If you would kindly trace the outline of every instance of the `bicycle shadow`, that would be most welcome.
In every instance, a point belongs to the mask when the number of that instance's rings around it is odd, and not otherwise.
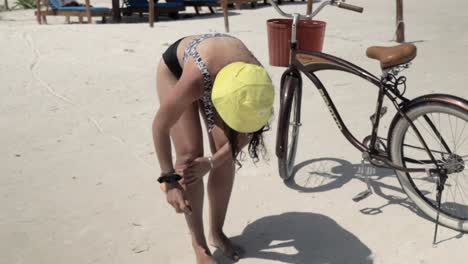
[[[295,166],[293,176],[287,181],[285,181],[285,185],[292,189],[305,193],[314,192],[322,192],[336,189],[341,187],[352,179],[360,180],[364,183],[363,190],[367,188],[365,184],[366,182],[361,170],[365,170],[369,177],[369,182],[374,194],[387,200],[386,204],[373,208],[365,208],[360,211],[364,214],[373,215],[383,213],[382,209],[390,205],[397,204],[405,207],[420,216],[426,219],[430,219],[417,208],[409,199],[399,185],[393,185],[380,181],[389,176],[396,177],[395,172],[389,169],[375,167],[369,164],[365,164],[363,169],[361,164],[353,164],[345,160],[335,158],[325,157],[323,158],[313,159],[302,162]],[[395,192],[402,195],[386,194],[390,191]],[[321,179],[315,181],[311,184],[315,177],[321,177]],[[308,170],[305,173],[300,170]]]
[[[368,215],[377,215],[384,212],[384,208],[393,205],[397,205],[402,206],[424,219],[432,222],[434,221],[425,214],[409,199],[397,180],[390,183],[384,180],[389,177],[397,177],[394,170],[390,169],[376,167],[370,164],[353,164],[345,160],[334,158],[325,157],[323,158],[308,160],[300,163],[295,166],[293,176],[287,181],[285,181],[285,185],[292,189],[306,193],[310,193],[327,191],[341,187],[352,179],[357,179],[363,183],[363,190],[367,189],[366,180],[364,174],[369,175],[369,184],[374,194],[386,200],[386,203],[376,207],[367,207],[360,210],[361,213]],[[462,232],[453,237],[438,242],[437,244],[456,238],[461,238],[464,233]],[[322,179],[316,180],[311,184],[313,177],[322,177]]]
[[[355,169],[351,163],[345,160],[335,158],[326,157],[322,158],[307,160],[300,163],[295,166],[291,178],[284,182],[286,186],[297,191],[306,193],[313,192],[323,192],[339,188],[352,179],[355,175]],[[298,172],[305,169],[309,169],[304,180],[303,174],[298,174]],[[319,181],[312,181],[314,175],[318,175],[322,177]],[[319,166],[314,166],[315,164],[319,164]],[[335,163],[337,164],[330,164]]]
[[[340,226],[332,219],[326,216],[314,213],[296,212],[291,212],[278,215],[268,216],[257,220],[247,225],[241,235],[231,238],[236,243],[243,246],[246,251],[244,258],[250,258],[272,260],[284,263],[306,263],[310,264],[319,263],[356,263],[369,264],[373,263],[371,250],[354,235]],[[224,257],[220,251],[216,250],[214,253],[215,258],[222,264],[229,264],[235,262]]]

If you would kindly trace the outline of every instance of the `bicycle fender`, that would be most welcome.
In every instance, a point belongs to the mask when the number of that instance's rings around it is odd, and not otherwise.
[[[290,108],[291,106],[294,89],[290,88],[293,87],[301,86],[301,78],[294,75],[287,75],[289,76],[284,75],[284,79],[283,77],[280,92],[281,92],[280,99],[282,98],[284,100],[280,100],[280,108],[278,120],[277,134],[276,145],[276,156],[279,158],[283,158],[285,154],[286,150],[281,146],[283,146],[282,142],[283,138],[283,131],[288,129],[288,127],[280,127],[281,121],[284,117],[285,112],[283,108]]]

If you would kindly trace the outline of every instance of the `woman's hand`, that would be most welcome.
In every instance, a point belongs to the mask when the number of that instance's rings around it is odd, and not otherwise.
[[[182,187],[177,183],[173,183],[168,189],[166,195],[167,202],[172,206],[173,206],[177,213],[182,213],[191,214],[191,208],[187,200],[185,199]]]
[[[194,160],[190,163],[185,166],[178,171],[182,176],[181,184],[186,185],[190,185],[195,183],[202,179],[205,174],[209,172],[212,168],[212,163],[210,159],[206,157],[199,157]]]

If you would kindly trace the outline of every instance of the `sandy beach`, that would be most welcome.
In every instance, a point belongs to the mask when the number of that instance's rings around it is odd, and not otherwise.
[[[222,12],[210,16],[205,8],[205,15],[177,19],[164,19],[151,28],[143,19],[125,18],[121,23],[65,24],[65,17],[48,17],[49,25],[37,25],[33,10],[19,10],[0,13],[0,153],[0,264],[32,264],[139,263],[176,264],[195,263],[185,220],[168,205],[156,181],[159,169],[152,142],[151,123],[158,106],[155,83],[157,62],[168,45],[182,36],[210,32],[224,32]],[[297,160],[301,167],[293,181],[286,185],[279,177],[275,153],[276,117],[266,139],[270,158],[254,165],[247,159],[238,172],[225,225],[226,233],[246,248],[247,254],[239,263],[318,263],[434,264],[438,263],[467,264],[468,236],[444,227],[439,229],[437,246],[432,245],[434,224],[419,211],[403,192],[393,171],[368,167],[374,195],[358,203],[352,201],[352,197],[367,188],[360,167],[361,155],[339,132],[323,101],[311,83],[305,82],[303,96],[303,123]],[[467,98],[468,2],[452,0],[405,1],[406,40],[418,46],[418,56],[406,72],[409,98],[429,93],[447,93]],[[366,48],[373,45],[395,46],[395,0],[348,0],[365,8],[363,15],[328,6],[317,18],[327,22],[323,51],[348,60],[378,75],[380,71],[378,62],[365,57]],[[326,72],[320,75],[351,130],[359,140],[370,133],[369,117],[375,106],[376,88],[354,77]],[[257,8],[230,9],[230,34],[244,41],[271,75],[277,90],[283,68],[268,65],[266,19],[279,17],[272,7],[260,4]],[[305,2],[295,2],[280,6],[287,12],[306,12]],[[381,132],[384,136],[395,111],[391,110],[384,118]],[[212,249],[219,263],[232,263],[217,251]],[[111,6],[111,1],[91,1],[94,6]],[[275,100],[275,115],[279,106],[278,96]],[[186,14],[193,13],[193,9],[187,7]],[[205,139],[205,152],[210,151]]]

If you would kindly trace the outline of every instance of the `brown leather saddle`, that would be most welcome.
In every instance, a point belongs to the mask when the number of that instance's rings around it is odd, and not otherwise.
[[[391,68],[399,65],[408,63],[416,57],[417,53],[417,49],[415,45],[410,43],[401,44],[396,46],[390,47],[373,46],[368,48],[365,54],[370,58],[380,61],[381,67],[383,70]]]

